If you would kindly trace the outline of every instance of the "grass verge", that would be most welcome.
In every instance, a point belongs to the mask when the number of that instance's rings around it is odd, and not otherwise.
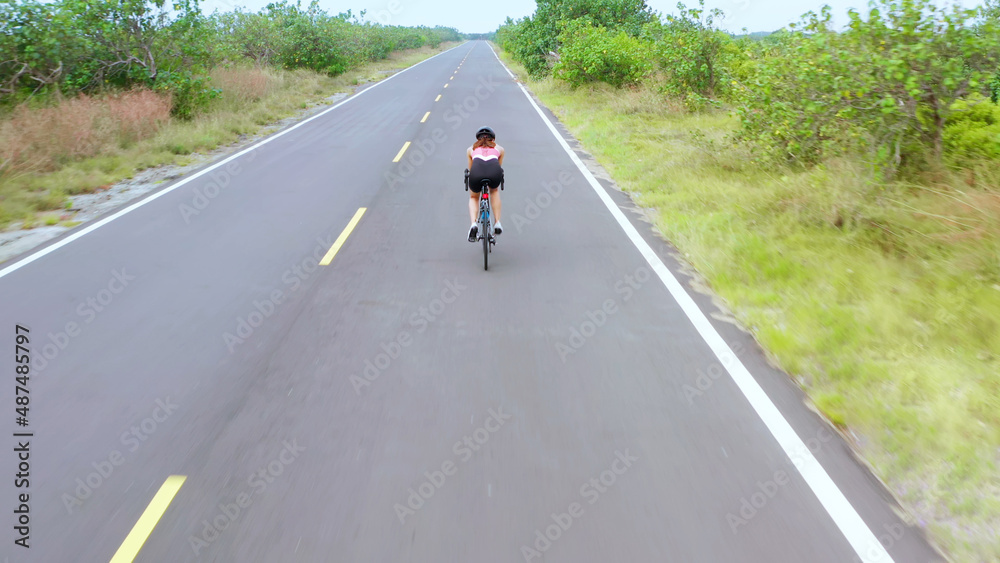
[[[727,113],[688,114],[649,88],[622,90],[601,87],[574,89],[548,78],[527,84],[635,200],[651,211],[659,230],[687,257],[780,366],[793,376],[827,417],[854,437],[855,446],[943,549],[956,561],[1000,561],[1000,299],[1000,183],[994,162],[962,173],[940,172],[919,185],[879,182],[869,167],[857,160],[832,161],[809,171],[760,168],[726,138],[739,123]],[[528,74],[503,53],[504,61],[523,78]]]
[[[207,110],[189,121],[168,118],[169,106],[149,91],[130,92],[104,98],[77,98],[49,108],[23,108],[0,119],[0,229],[19,221],[24,229],[51,222],[48,212],[67,208],[68,196],[91,192],[127,178],[144,169],[169,164],[185,164],[193,153],[203,153],[261,132],[268,125],[293,116],[310,107],[324,103],[333,94],[351,91],[355,86],[384,79],[397,69],[405,68],[458,44],[445,42],[436,48],[427,47],[392,53],[389,58],[359,67],[335,78],[305,70],[262,69],[243,67],[213,69],[211,85],[223,91]]]

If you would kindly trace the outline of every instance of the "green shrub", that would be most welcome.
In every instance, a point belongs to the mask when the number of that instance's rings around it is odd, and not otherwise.
[[[576,20],[568,25],[566,29],[559,37],[561,43],[560,58],[554,69],[555,76],[566,81],[574,87],[593,82],[604,82],[617,87],[637,84],[652,71],[651,52],[651,44],[647,41],[631,37],[623,31],[613,31]]]
[[[221,89],[209,87],[210,78],[205,76],[195,76],[188,72],[177,72],[161,71],[153,83],[153,90],[170,94],[172,103],[172,115],[181,119],[188,120],[207,108],[211,101],[221,96]]]
[[[632,37],[638,37],[646,24],[655,21],[656,15],[646,4],[645,0],[578,0],[570,1],[548,0],[537,0],[537,9],[533,15],[514,22],[509,17],[496,33],[496,39],[501,48],[511,53],[515,60],[524,65],[531,76],[536,77],[548,76],[550,69],[550,53],[562,53],[562,41],[560,37],[570,26],[584,23],[614,31],[621,31]]]
[[[646,35],[655,40],[655,57],[658,65],[665,75],[663,89],[672,95],[694,101],[698,105],[704,105],[708,98],[715,98],[727,83],[725,66],[727,59],[736,57],[741,53],[732,47],[733,41],[730,35],[714,27],[715,20],[724,18],[720,9],[704,10],[704,0],[699,0],[699,8],[689,8],[678,2],[679,15],[668,17],[666,22],[649,24],[645,31]]]
[[[969,100],[961,100],[955,103],[945,129],[944,137],[947,154],[952,161],[959,163],[986,158],[1000,160],[1000,107],[981,96],[970,96]]]
[[[756,78],[739,92],[740,137],[771,156],[812,164],[835,154],[864,149],[891,174],[902,165],[927,163],[927,158],[939,162],[944,152],[944,126],[956,100],[984,88],[997,62],[990,57],[996,48],[975,26],[978,10],[936,8],[930,0],[875,0],[866,20],[852,10],[848,30],[834,31],[829,6],[819,15],[809,13],[803,31],[790,34],[779,54],[760,62]]]
[[[332,16],[321,9],[317,0],[310,2],[308,8],[285,0],[270,3],[257,14],[241,10],[205,17],[196,0],[0,0],[0,104],[11,105],[45,92],[67,94],[104,92],[108,87],[124,89],[140,86],[173,93],[177,116],[189,117],[217,95],[204,78],[214,66],[249,61],[260,67],[271,65],[290,69],[305,68],[335,76],[364,62],[386,58],[392,51],[459,40],[462,36],[452,28],[386,26],[360,22],[350,11]]]
[[[557,49],[557,37],[544,27],[534,18],[524,18],[514,23],[508,16],[505,24],[497,31],[496,39],[501,48],[511,53],[515,60],[524,65],[530,76],[537,78],[547,76],[551,71],[547,57],[549,53]]]

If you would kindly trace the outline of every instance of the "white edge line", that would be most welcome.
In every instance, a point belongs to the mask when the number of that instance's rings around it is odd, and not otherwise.
[[[495,50],[494,51],[488,40],[486,43],[490,48],[493,53],[504,69],[512,79],[516,79],[515,75],[511,71],[500,59],[498,55]],[[528,96],[530,101],[530,94],[529,96]]]
[[[883,546],[821,465],[747,369],[725,342],[687,292],[626,217],[574,152],[553,124],[535,102],[521,83],[517,84],[536,111],[648,263],[656,273],[737,385],[789,458],[801,462],[793,464],[862,561],[866,563],[894,562]],[[506,67],[493,50],[501,65]]]
[[[450,51],[466,45],[467,41],[406,68],[371,86],[351,96],[329,108],[288,128],[267,137],[253,145],[179,181],[171,186],[163,189],[105,218],[82,229],[53,244],[26,256],[0,270],[0,279],[5,276],[63,247],[85,235],[130,212],[159,198],[220,167],[310,122],[319,118],[403,73]]]

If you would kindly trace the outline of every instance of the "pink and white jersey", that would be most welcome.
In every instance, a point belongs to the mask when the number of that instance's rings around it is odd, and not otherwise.
[[[490,160],[499,159],[500,152],[498,147],[492,148],[484,146],[473,149],[472,154],[473,159],[478,158],[484,160]]]

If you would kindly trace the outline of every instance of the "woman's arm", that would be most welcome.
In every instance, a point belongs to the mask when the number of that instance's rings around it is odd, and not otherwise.
[[[503,165],[504,155],[505,155],[505,151],[502,146],[497,145],[500,154],[498,160],[498,161],[501,166]]]
[[[472,150],[471,147],[467,150],[467,169],[471,170],[473,162]]]

